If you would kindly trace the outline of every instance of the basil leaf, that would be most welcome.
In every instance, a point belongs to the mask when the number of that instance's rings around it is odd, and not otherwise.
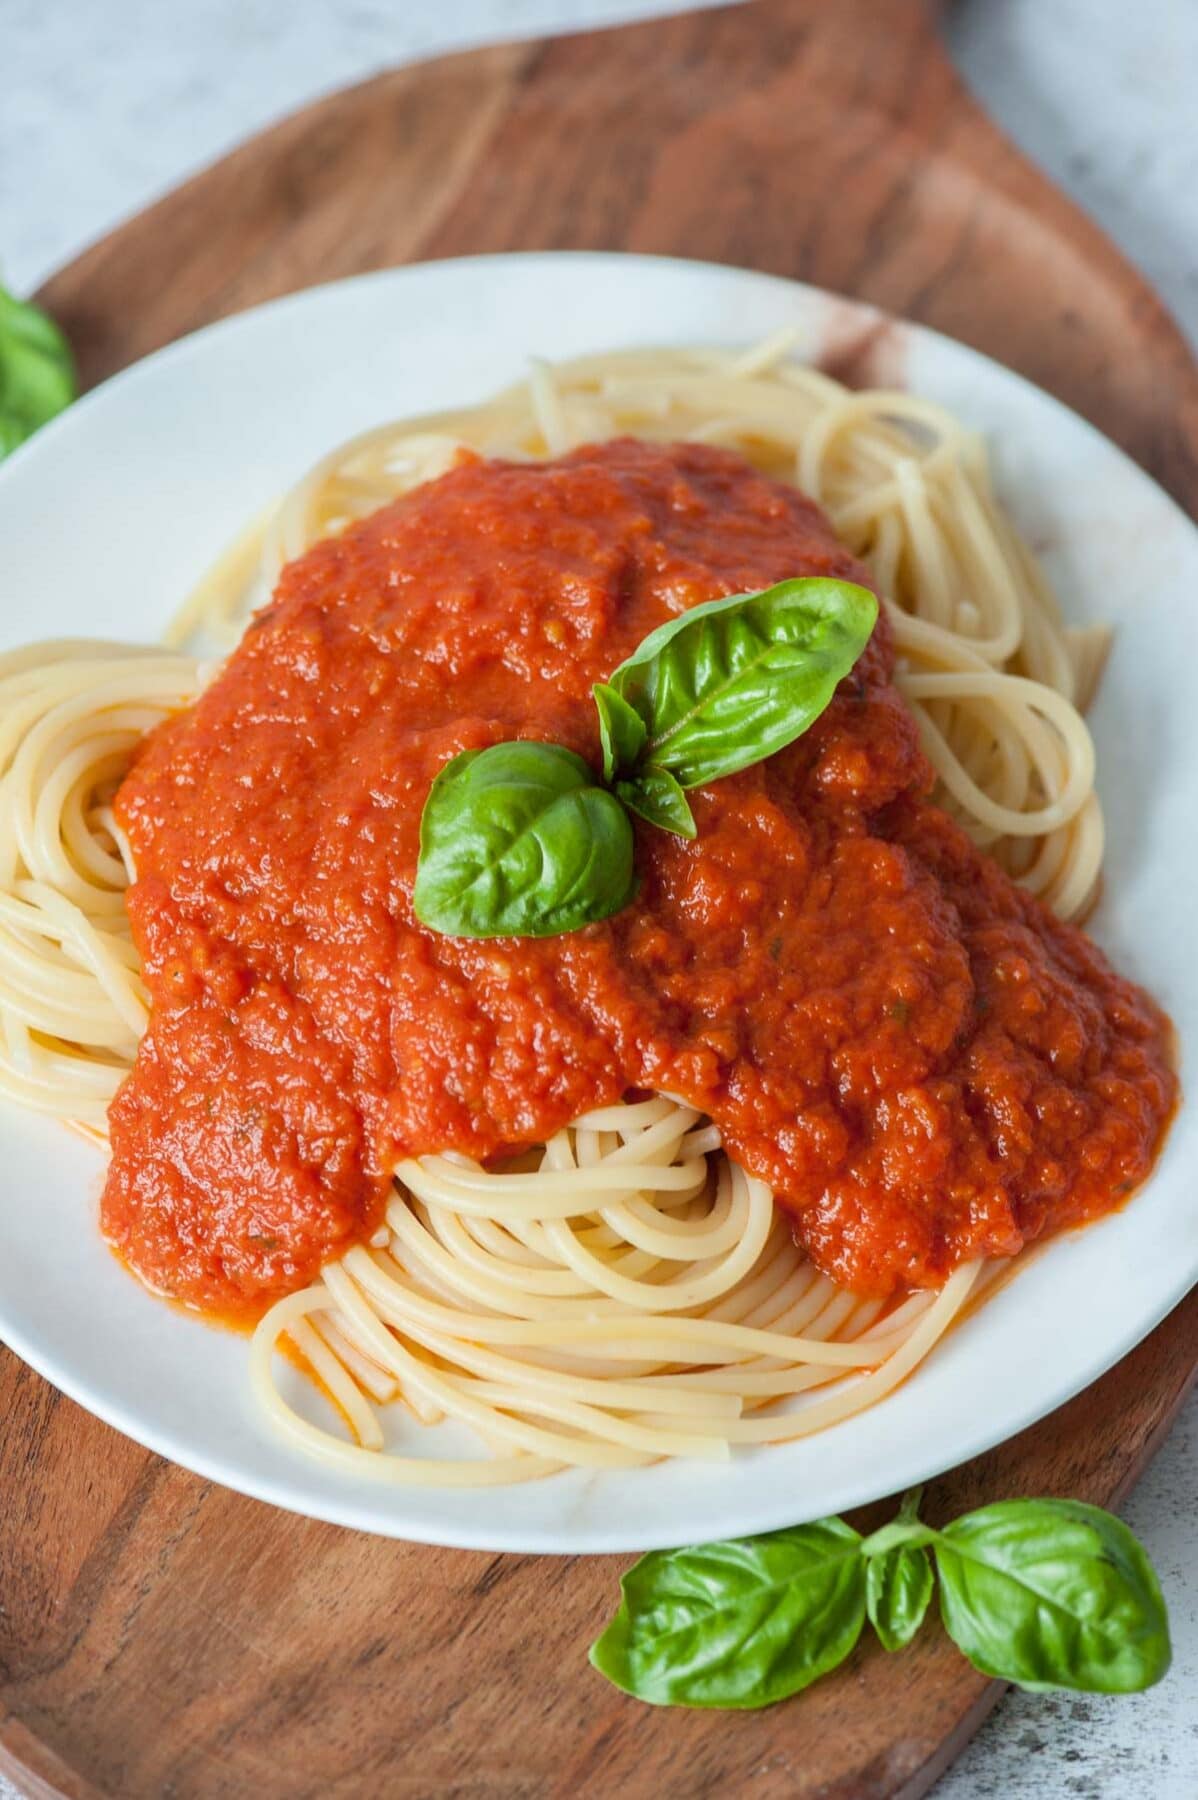
[[[614,1620],[590,1650],[592,1665],[622,1690],[654,1704],[744,1709],[765,1706],[798,1692],[843,1661],[857,1642],[865,1617],[865,1572],[858,1532],[834,1518],[753,1538],[649,1554],[636,1563],[622,1580],[623,1602]]]
[[[760,593],[733,596],[696,607],[653,631],[611,677],[610,686],[633,708],[647,727],[646,761],[669,770],[685,789],[725,776],[776,753],[807,729],[827,706],[839,681],[849,672],[869,640],[878,612],[876,596],[854,583],[821,578],[788,580]]]
[[[20,301],[0,286],[0,458],[8,454],[75,398],[76,388],[73,361],[65,338],[50,318],[38,308]]]
[[[866,1575],[866,1598],[868,1615],[883,1646],[890,1653],[906,1646],[916,1634],[925,1616],[934,1586],[932,1564],[925,1549],[908,1547],[893,1550],[868,1559]]]
[[[647,739],[647,729],[639,715],[615,689],[605,683],[596,683],[592,690],[598,712],[603,758],[604,781],[611,783],[619,772],[632,769]]]
[[[612,794],[595,785],[591,769],[582,758],[557,745],[519,740],[457,755],[435,778],[422,814],[419,857],[413,903],[419,921],[445,934],[472,937],[559,935],[607,917],[627,904],[634,890],[632,827],[624,808]]]
[[[651,824],[689,839],[697,837],[697,828],[683,789],[668,771],[651,767],[642,771],[633,779],[615,781],[615,793],[627,807]]]
[[[1035,1691],[1062,1688],[1111,1693],[1139,1691],[1162,1679],[1172,1659],[1167,1616],[1156,1575],[1141,1545],[1123,1522],[1098,1508],[1074,1501],[1042,1499],[1000,1502],[964,1516],[936,1536],[935,1553],[940,1577],[942,1617],[950,1635],[978,1670]]]

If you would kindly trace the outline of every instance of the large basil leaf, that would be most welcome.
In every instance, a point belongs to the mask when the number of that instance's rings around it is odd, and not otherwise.
[[[643,770],[633,779],[618,779],[615,784],[615,793],[627,807],[651,824],[689,839],[697,837],[697,828],[683,789],[667,770],[650,767]]]
[[[892,1653],[906,1646],[916,1634],[925,1616],[934,1586],[932,1564],[924,1548],[900,1548],[869,1558],[867,1565],[866,1599],[868,1615],[885,1649]]]
[[[656,1704],[730,1708],[758,1708],[796,1693],[842,1662],[855,1646],[865,1617],[865,1571],[858,1532],[837,1518],[751,1538],[643,1556],[622,1579],[623,1601],[616,1618],[590,1650],[593,1666],[624,1691]]]
[[[726,776],[775,753],[807,729],[828,704],[839,681],[849,672],[867,643],[877,617],[876,596],[857,584],[823,578],[788,580],[760,593],[734,596],[696,607],[653,631],[611,678],[609,686],[637,712],[648,732],[642,761],[669,770],[685,788]]]
[[[945,1628],[972,1663],[983,1672],[1034,1690],[1062,1688],[1111,1693],[1139,1691],[1163,1678],[1171,1659],[1167,1615],[1157,1579],[1145,1552],[1129,1529],[1111,1514],[1077,1501],[1043,1499],[1000,1502],[964,1516],[936,1535],[935,1547]]]
[[[520,740],[458,755],[436,776],[423,812],[413,908],[421,922],[445,934],[470,937],[559,935],[607,917],[628,903],[634,888],[632,827],[623,806],[611,793],[597,786],[584,759],[557,745]]]
[[[0,286],[0,458],[8,454],[50,418],[65,408],[75,398],[76,388],[72,357],[65,339],[51,319],[37,307],[21,302]]]

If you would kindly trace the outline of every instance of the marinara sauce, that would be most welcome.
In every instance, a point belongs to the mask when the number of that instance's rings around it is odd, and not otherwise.
[[[1019,889],[928,799],[931,778],[912,719],[891,682],[892,651],[885,622],[817,725],[770,761],[692,793],[696,842],[637,825],[638,897],[617,917],[558,939],[471,941],[439,936],[415,923],[411,906],[421,811],[434,775],[456,753],[518,736],[557,741],[599,761],[591,683],[608,675],[654,626],[700,602],[808,573],[868,580],[811,502],[719,449],[616,440],[540,466],[471,460],[294,561],[226,667],[195,706],[150,736],[117,798],[138,871],[128,905],[152,998],[151,1027],[111,1111],[112,1161],[102,1207],[105,1234],[150,1285],[204,1309],[251,1314],[373,1230],[396,1158],[451,1149],[487,1160],[543,1139],[585,1110],[646,1088],[683,1097],[717,1121],[730,1154],[772,1185],[814,1261],[837,1281],[866,1294],[940,1283],[956,1264],[1108,1211],[1147,1175],[1175,1097],[1167,1019],[1086,940]]]

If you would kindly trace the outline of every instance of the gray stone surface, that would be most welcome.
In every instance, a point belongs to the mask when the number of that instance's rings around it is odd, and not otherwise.
[[[396,6],[384,0],[198,0],[0,0],[0,272],[16,290],[30,289],[61,261],[247,133],[321,92],[405,59],[501,37],[665,13],[670,0],[457,0]],[[1198,336],[1198,5],[1184,0],[963,0],[950,14],[949,41],[968,81],[1027,152],[1093,213],[1158,286],[1196,345]],[[1148,1793],[1156,1800],[1192,1800],[1198,1792],[1198,1405],[1194,1399],[1126,1510],[1156,1562],[1172,1608],[1175,1670],[1160,1688],[1131,1700],[1011,1695],[939,1786],[936,1800],[1109,1800]],[[13,1796],[0,1778],[0,1800]]]

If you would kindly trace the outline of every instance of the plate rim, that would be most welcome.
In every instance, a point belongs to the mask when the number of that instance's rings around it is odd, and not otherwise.
[[[389,1525],[355,1515],[354,1498],[365,1486],[347,1475],[344,1506],[314,1506],[285,1484],[189,1445],[186,1436],[145,1426],[126,1402],[99,1394],[26,1334],[0,1319],[0,1339],[36,1372],[85,1409],[146,1448],[205,1478],[292,1513],[406,1541],[473,1549],[548,1554],[607,1553],[658,1548],[676,1540],[653,1533],[588,1529],[585,1541],[547,1541],[544,1532],[489,1520],[476,1528],[426,1529],[403,1519]],[[690,277],[743,280],[845,307],[863,318],[887,320],[893,316],[870,304],[779,275],[693,259],[595,251],[534,251],[448,258],[374,271],[294,291],[197,328],[108,377],[14,453],[0,470],[0,497],[6,493],[13,473],[55,458],[58,444],[110,396],[186,359],[253,320],[271,319],[344,290],[402,282],[434,272],[471,274],[490,266],[571,265],[616,267],[633,277],[644,265],[665,265]],[[995,1447],[1055,1411],[1100,1378],[1158,1326],[1198,1281],[1198,1261],[1192,1269],[1180,1260],[1176,1287],[1160,1299],[1149,1322],[1130,1328],[1113,1341],[1100,1365],[1054,1389],[1047,1403],[1036,1403],[1017,1426],[1004,1425],[997,1433],[982,1424],[971,1436],[958,1439],[948,1461],[943,1452],[903,1468],[900,1482],[887,1477],[886,1492],[924,1480]],[[1024,376],[991,357],[918,322],[895,319],[896,325],[1000,375],[1042,406],[1046,403],[1095,439],[1162,499],[1198,544],[1198,530],[1183,509],[1145,470],[1080,414]],[[840,1511],[878,1495],[869,1481],[833,1488],[827,1510]],[[758,1520],[736,1531],[757,1532],[794,1520],[774,1499]],[[397,1493],[402,1512],[402,1491],[374,1480],[369,1491]],[[297,1465],[294,1488],[302,1488],[307,1459]],[[1101,1221],[1086,1230],[1087,1237],[1102,1233]],[[480,1487],[480,1498],[497,1491]],[[776,1449],[757,1453],[767,1459]]]

